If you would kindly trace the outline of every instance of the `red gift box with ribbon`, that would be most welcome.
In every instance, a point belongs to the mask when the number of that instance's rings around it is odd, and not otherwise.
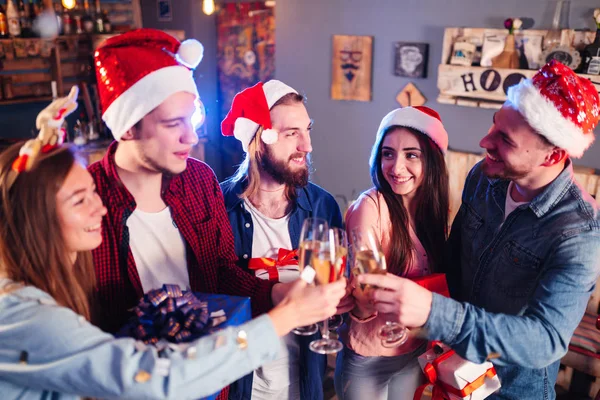
[[[460,400],[464,399],[475,400],[484,399],[499,389],[501,385],[492,363],[488,362],[477,364],[464,359],[447,346],[437,341],[429,350],[418,358],[419,363],[429,383],[418,388],[414,396],[414,400],[423,400],[427,399],[438,400]]]
[[[411,279],[416,283],[432,292],[448,297],[450,297],[449,290],[447,284],[446,275],[442,273],[436,273],[416,278]]]
[[[278,252],[278,258],[276,259],[263,257],[264,258],[251,258],[249,261],[248,268],[253,271],[257,277],[267,280],[273,280],[281,282],[289,282],[299,278],[298,254],[298,250],[289,250],[280,248]]]

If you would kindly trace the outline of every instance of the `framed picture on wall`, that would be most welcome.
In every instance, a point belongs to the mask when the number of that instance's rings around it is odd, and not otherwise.
[[[171,0],[157,0],[158,16],[158,21],[164,22],[168,21],[172,21],[172,9]]]
[[[413,78],[427,78],[428,47],[428,43],[400,42],[395,43],[394,71],[394,75]]]
[[[372,81],[372,58],[373,36],[357,36],[333,35],[332,68],[331,98],[335,100],[346,100],[371,101]]]

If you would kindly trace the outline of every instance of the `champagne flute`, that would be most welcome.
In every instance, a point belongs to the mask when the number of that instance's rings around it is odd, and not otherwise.
[[[380,242],[373,227],[361,230],[356,228],[353,232],[353,246],[355,246],[355,264],[352,271],[355,275],[367,273],[374,274],[387,274],[387,269],[386,260],[382,250]],[[378,332],[378,336],[381,340],[382,345],[389,348],[399,346],[406,342],[408,338],[408,329],[395,322],[387,320]],[[369,285],[361,286],[363,290],[370,290]]]
[[[300,273],[306,266],[311,265],[315,249],[319,249],[324,238],[326,238],[328,230],[328,223],[324,219],[318,218],[308,218],[304,220],[301,230],[299,248],[299,267]],[[318,327],[316,323],[308,326],[298,327],[293,330],[295,334],[303,336],[308,336],[312,335],[318,331]]]
[[[323,240],[318,250],[313,252],[313,259],[311,264],[316,271],[315,280],[317,285],[325,285],[336,281],[342,278],[345,267],[345,263],[348,251],[345,231],[338,228],[328,229],[328,238]],[[322,338],[311,342],[309,346],[312,351],[321,354],[331,354],[339,352],[344,346],[339,340],[331,339],[329,329],[329,319],[325,319],[322,324]]]

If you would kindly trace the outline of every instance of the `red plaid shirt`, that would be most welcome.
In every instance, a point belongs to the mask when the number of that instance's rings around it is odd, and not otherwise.
[[[212,170],[205,163],[189,158],[185,172],[171,178],[163,187],[162,198],[171,210],[172,217],[186,243],[190,284],[193,291],[252,297],[252,314],[257,315],[266,312],[272,307],[271,290],[274,283],[259,279],[244,271],[236,265],[237,257],[234,250],[234,241],[219,184]],[[136,201],[120,180],[117,173],[114,156],[118,143],[113,141],[103,159],[89,166],[89,170],[95,181],[98,192],[109,212],[103,219],[102,226],[103,242],[93,253],[97,283],[97,313],[94,323],[105,331],[113,333],[119,330],[131,314],[128,310],[135,306],[144,294],[133,255],[129,246],[129,233],[126,224],[128,218],[136,208]]]

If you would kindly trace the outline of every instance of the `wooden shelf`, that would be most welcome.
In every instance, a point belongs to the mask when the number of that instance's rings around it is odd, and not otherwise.
[[[458,36],[480,38],[483,43],[483,36],[489,34],[506,35],[507,31],[498,29],[466,28],[446,28],[444,36],[442,59],[443,64],[439,64],[437,85],[440,92],[437,99],[439,103],[463,106],[496,109],[500,108],[506,99],[506,93],[509,87],[519,83],[522,79],[531,78],[537,73],[537,69],[512,69],[489,67],[452,65],[448,64],[454,42]],[[562,34],[564,39],[575,45],[580,46],[592,42],[596,32],[564,30]],[[600,93],[600,76],[592,75],[578,74],[579,76],[590,80]],[[524,36],[544,36],[548,31],[526,30],[518,34]]]
[[[52,96],[42,96],[38,97],[33,97],[17,98],[2,100],[0,100],[0,106],[6,105],[21,104],[39,102],[48,102],[52,100]]]

